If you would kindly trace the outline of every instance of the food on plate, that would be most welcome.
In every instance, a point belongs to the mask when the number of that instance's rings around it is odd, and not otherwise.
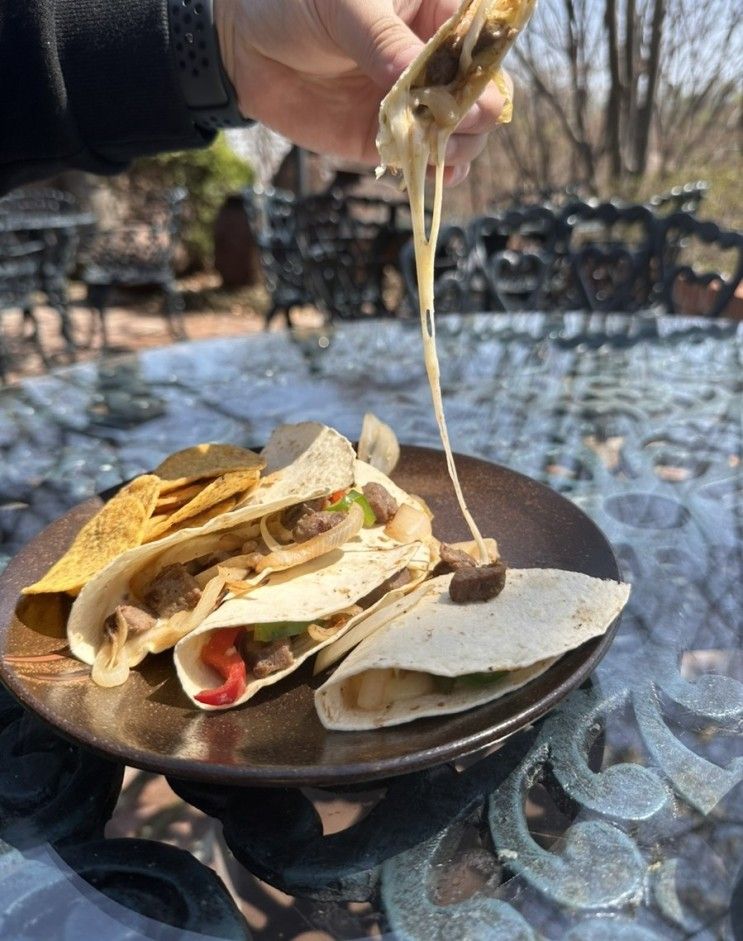
[[[64,555],[55,563],[39,581],[23,589],[23,594],[36,594],[60,592],[77,593],[99,571],[120,554],[142,542],[147,524],[156,505],[159,488],[159,479],[152,475],[145,475],[134,480],[123,488],[92,518],[81,529]]]
[[[508,569],[503,590],[487,603],[459,605],[450,598],[449,587],[454,575],[442,575],[423,582],[410,594],[393,600],[375,613],[366,626],[366,636],[314,695],[320,721],[330,730],[363,730],[400,724],[417,718],[460,712],[496,699],[524,685],[547,670],[562,655],[606,631],[625,606],[630,590],[627,584],[556,569]],[[333,656],[332,646],[320,656]]]
[[[122,488],[80,531],[67,551],[38,582],[24,588],[24,595],[61,592],[76,595],[93,576],[126,550],[151,542],[179,529],[199,526],[229,510],[244,499],[257,484],[265,462],[258,454],[236,446],[216,444],[202,444],[171,455],[151,474],[139,476]]]
[[[412,220],[424,357],[437,421],[450,475],[461,511],[477,545],[480,564],[487,564],[487,554],[483,538],[466,504],[453,457],[444,413],[435,337],[434,289],[434,263],[442,209],[445,154],[449,138],[490,81],[495,80],[505,92],[500,66],[505,55],[531,16],[535,0],[464,0],[459,9],[426,44],[418,56],[406,69],[381,103],[377,143],[381,164],[379,173],[389,170],[402,173],[409,197]],[[435,188],[430,229],[426,231],[425,194],[426,172],[430,162],[435,165]],[[503,112],[502,120],[510,120],[510,105]]]
[[[197,629],[180,640],[174,651],[174,661],[182,687],[193,703],[203,709],[216,709],[239,705],[252,697],[263,687],[277,682],[295,670],[309,657],[335,640],[371,612],[389,603],[389,594],[401,573],[405,573],[404,585],[412,589],[427,574],[431,558],[429,548],[421,542],[381,550],[357,548],[350,552],[337,551],[328,558],[313,561],[275,575],[246,595],[228,598]]]
[[[435,563],[430,519],[422,506],[378,470],[358,460],[350,443],[334,430],[315,422],[277,428],[260,457],[266,472],[239,507],[196,528],[176,530],[160,540],[123,552],[84,586],[69,615],[67,631],[71,653],[92,666],[92,680],[102,686],[119,686],[147,655],[170,649],[181,639],[211,625],[236,627],[235,610],[243,612],[239,625],[259,625],[252,639],[260,645],[288,636],[264,625],[287,622],[298,626],[294,634],[311,636],[310,652],[351,624],[350,617],[336,620],[361,599],[386,585],[404,572],[410,591]],[[312,609],[312,600],[328,578],[334,578],[338,595],[329,611]],[[246,612],[258,608],[264,596],[279,610],[277,599],[292,598],[292,611],[275,619],[264,606],[258,619],[248,619]],[[292,668],[304,658],[292,656]]]

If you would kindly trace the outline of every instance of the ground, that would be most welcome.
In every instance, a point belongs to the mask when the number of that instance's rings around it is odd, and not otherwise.
[[[265,292],[258,288],[227,291],[220,288],[220,277],[215,274],[201,274],[193,277],[182,279],[179,285],[185,301],[184,325],[188,338],[193,340],[258,332],[265,329],[263,313],[266,308]],[[162,308],[161,298],[153,292],[131,292],[114,296],[107,317],[110,347],[115,350],[137,350],[168,345],[173,342]],[[20,311],[3,311],[0,327],[11,356],[6,381],[11,382],[47,371],[36,346],[29,336],[31,329],[24,325]],[[84,290],[81,285],[73,283],[71,287],[71,313],[78,360],[93,359],[101,355],[101,341],[97,318],[84,303]],[[59,317],[50,307],[40,306],[35,311],[39,326],[41,343],[53,367],[71,362],[59,331]],[[294,322],[312,324],[322,322],[320,313],[310,308],[292,314]],[[284,329],[284,322],[276,319],[269,329]]]

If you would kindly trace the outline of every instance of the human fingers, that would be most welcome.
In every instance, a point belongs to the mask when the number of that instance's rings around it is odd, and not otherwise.
[[[422,41],[395,11],[391,0],[346,0],[342,2],[327,2],[322,3],[322,19],[327,30],[336,44],[357,63],[360,69],[384,90],[388,89],[420,51],[423,45]]]
[[[491,83],[486,89],[457,127],[457,134],[489,134],[501,123],[501,118],[507,101],[512,99],[512,81],[504,72],[504,77],[507,84],[508,96],[504,95],[496,85]]]
[[[487,134],[478,135],[453,135],[447,143],[445,159],[446,166],[457,166],[463,164],[469,164],[479,156],[485,148],[489,138]]]

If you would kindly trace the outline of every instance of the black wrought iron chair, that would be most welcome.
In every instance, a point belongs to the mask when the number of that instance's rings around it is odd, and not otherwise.
[[[291,326],[293,309],[309,304],[321,310],[329,320],[391,315],[394,311],[385,298],[385,278],[388,267],[397,267],[399,246],[409,236],[407,231],[398,231],[396,209],[383,201],[336,192],[323,193],[300,199],[285,191],[250,189],[244,193],[245,208],[259,246],[266,284],[271,296],[271,305],[266,315],[266,326],[277,316],[282,316]]]
[[[304,265],[296,238],[295,197],[288,191],[269,189],[247,188],[243,194],[244,206],[259,248],[265,283],[271,299],[271,305],[265,314],[264,323],[267,328],[276,316],[283,316],[288,327],[292,325],[291,316],[293,309],[313,303],[304,272]]]
[[[573,203],[561,212],[561,221],[570,235],[568,247],[569,266],[573,281],[565,293],[565,306],[596,311],[633,311],[649,306],[652,294],[652,287],[656,277],[653,267],[653,258],[656,242],[656,222],[650,210],[642,205],[633,205]]]
[[[19,309],[23,315],[23,325],[31,327],[31,339],[45,366],[49,366],[49,359],[41,339],[38,323],[34,315],[34,296],[39,288],[44,252],[43,242],[21,241],[12,233],[0,233],[0,382],[5,382],[12,362],[11,350],[6,340],[3,322],[7,313],[13,309]]]
[[[660,295],[662,303],[668,312],[717,317],[725,314],[729,304],[734,301],[737,289],[743,280],[743,232],[722,230],[713,222],[700,220],[690,213],[680,212],[667,217],[659,228],[657,240],[661,271]],[[722,255],[728,253],[729,273],[724,274],[719,270],[697,270],[706,263],[706,258],[713,249],[718,256],[718,268],[727,267]],[[687,256],[695,241],[702,262]]]
[[[556,306],[555,262],[565,240],[562,226],[557,215],[548,207],[532,205],[510,210],[498,215],[484,216],[475,219],[470,226],[470,235],[473,248],[473,268],[481,273],[487,290],[479,306],[484,310],[541,310]],[[473,275],[472,281],[476,288],[480,286],[477,276]]]
[[[71,193],[50,189],[15,190],[0,200],[0,231],[15,232],[19,239],[43,243],[43,254],[39,272],[38,290],[44,293],[49,304],[59,315],[61,333],[69,353],[75,355],[76,345],[69,313],[68,284],[80,250],[92,233],[95,221],[92,215],[82,211],[75,197]],[[26,315],[27,321],[33,321],[33,310],[27,310]]]
[[[186,335],[183,323],[183,300],[177,286],[174,265],[174,257],[180,235],[182,216],[187,194],[183,188],[176,188],[161,196],[153,196],[146,200],[140,213],[141,221],[134,221],[100,232],[91,245],[81,279],[87,287],[87,302],[92,311],[97,315],[103,348],[110,346],[106,318],[111,289],[118,287],[155,286],[164,294],[164,310],[170,332],[174,339],[183,339]]]
[[[467,229],[457,225],[446,225],[441,228],[437,245],[434,269],[434,303],[438,313],[470,312],[478,309],[477,293],[473,288],[473,274],[478,275],[473,266],[473,256],[471,239]],[[400,252],[400,266],[405,288],[405,302],[401,312],[404,317],[417,314],[419,306],[413,241],[411,237]]]

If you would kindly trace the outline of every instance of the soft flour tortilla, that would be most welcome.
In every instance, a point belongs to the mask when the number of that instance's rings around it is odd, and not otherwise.
[[[400,724],[419,717],[460,712],[495,699],[527,683],[550,667],[559,656],[604,633],[626,604],[630,589],[626,584],[592,578],[583,574],[551,569],[509,569],[504,591],[491,602],[466,605],[452,604],[448,594],[450,574],[425,582],[412,594],[393,603],[377,615],[378,629],[359,644],[315,695],[316,708],[323,725],[334,730],[360,730]],[[374,712],[349,705],[343,695],[344,682],[366,671],[390,668],[454,678],[482,672],[509,673],[491,684],[444,693],[436,692],[390,703]]]
[[[154,565],[161,554],[172,547],[204,535],[228,530],[254,521],[294,504],[324,496],[351,485],[354,479],[355,452],[349,441],[330,427],[314,422],[281,426],[275,430],[262,454],[266,464],[264,476],[240,507],[213,519],[201,527],[182,529],[160,540],[124,552],[86,584],[73,605],[67,625],[68,639],[72,655],[91,665],[100,647],[104,620],[126,597],[129,582],[134,574],[149,565]],[[139,652],[128,664],[133,667],[146,656],[147,650]]]
[[[307,658],[340,637],[355,624],[389,602],[389,595],[363,613],[350,619],[337,634],[325,641],[316,641],[306,634],[292,637],[292,648],[295,658],[292,666],[262,679],[249,681],[244,694],[230,706],[209,706],[195,700],[194,696],[202,690],[221,685],[216,673],[201,661],[200,652],[212,630],[261,623],[322,620],[349,608],[407,565],[418,565],[424,572],[431,555],[428,547],[419,542],[382,551],[376,550],[347,552],[340,550],[288,571],[275,574],[245,597],[228,599],[193,632],[180,640],[174,649],[174,662],[183,689],[195,705],[204,710],[231,708],[247,701],[265,686],[272,685],[296,670]]]

